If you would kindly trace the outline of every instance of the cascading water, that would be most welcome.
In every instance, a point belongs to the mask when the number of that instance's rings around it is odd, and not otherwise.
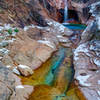
[[[43,4],[45,9],[46,9],[46,5],[45,0],[43,0]]]
[[[64,5],[65,3],[64,14],[64,22],[65,24],[68,18],[68,5],[67,0],[65,0]]]

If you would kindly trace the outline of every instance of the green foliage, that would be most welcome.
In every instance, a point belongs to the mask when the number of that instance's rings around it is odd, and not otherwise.
[[[15,27],[14,32],[18,33],[16,32],[18,32],[20,31],[16,28]]]
[[[8,34],[11,35],[12,35],[12,31],[13,33],[12,29],[8,29]]]

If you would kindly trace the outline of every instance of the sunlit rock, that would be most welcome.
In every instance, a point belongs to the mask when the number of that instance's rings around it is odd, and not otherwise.
[[[18,67],[16,67],[12,69],[12,72],[17,75],[21,75],[21,74],[17,68]],[[11,68],[8,66],[7,66],[7,67]]]
[[[25,65],[18,65],[18,67],[17,67],[20,72],[23,76],[29,76],[33,74],[33,72],[31,68]]]

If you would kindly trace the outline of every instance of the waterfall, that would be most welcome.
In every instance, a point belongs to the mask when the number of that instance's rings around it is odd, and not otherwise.
[[[45,9],[46,9],[46,4],[45,0],[43,0],[43,4]]]
[[[64,1],[65,6],[64,11],[64,24],[67,20],[68,18],[68,7],[67,0]]]

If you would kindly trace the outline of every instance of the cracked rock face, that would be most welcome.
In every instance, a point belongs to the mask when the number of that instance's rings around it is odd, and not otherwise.
[[[100,100],[100,42],[99,40],[95,41],[97,40],[93,40],[89,42],[87,42],[78,46],[74,52],[74,58],[75,70],[76,70],[75,74],[75,78],[77,81],[76,83],[78,84],[80,89],[83,93],[85,96],[87,100]]]
[[[100,18],[100,14],[99,10],[100,6],[100,2],[96,2],[98,3],[95,3],[91,5],[91,10],[89,11],[93,14],[91,15],[94,16],[94,20],[93,20],[89,23],[87,27],[84,31],[81,36],[81,43],[76,49],[74,52],[74,58],[75,70],[76,70],[75,74],[76,84],[78,84],[78,86],[83,93],[87,100],[100,100],[100,37],[99,39],[100,35],[100,27],[99,29],[100,23],[99,24]]]
[[[9,100],[9,99],[14,92],[15,81],[13,75],[13,73],[3,65],[2,64],[0,61],[0,100]]]

